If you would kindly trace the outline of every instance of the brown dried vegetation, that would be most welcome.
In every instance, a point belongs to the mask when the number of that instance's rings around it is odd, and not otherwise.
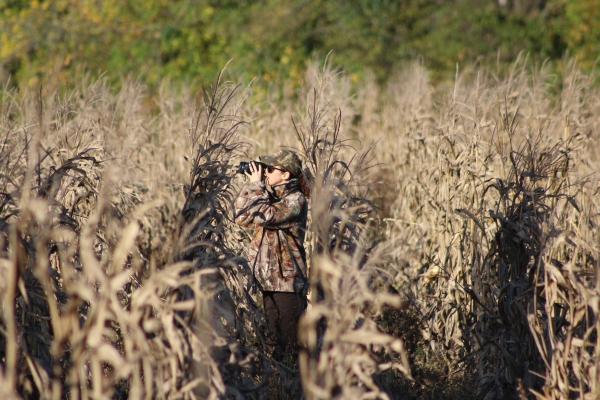
[[[7,398],[303,398],[318,399],[383,398],[599,398],[599,188],[600,95],[574,65],[565,65],[562,77],[548,75],[544,66],[531,70],[518,62],[507,76],[499,77],[482,67],[456,77],[454,84],[433,88],[419,64],[409,65],[384,89],[367,79],[358,85],[328,69],[309,68],[303,87],[293,97],[274,89],[263,98],[221,79],[198,94],[165,85],[150,108],[142,86],[125,80],[119,92],[87,77],[69,94],[1,92],[0,194],[0,392]],[[306,240],[310,267],[310,306],[300,323],[303,348],[298,359],[275,357],[260,305],[262,300],[248,289],[247,232],[232,223],[231,203],[243,180],[234,174],[235,163],[282,147],[296,148],[312,178],[310,230]]]

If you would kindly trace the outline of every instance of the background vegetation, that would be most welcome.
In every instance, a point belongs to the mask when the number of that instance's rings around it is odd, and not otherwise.
[[[590,69],[600,53],[600,5],[594,0],[459,0],[450,2],[437,0],[375,1],[269,0],[216,1],[212,0],[124,0],[3,0],[0,5],[0,79],[5,80],[11,75],[13,84],[35,87],[53,73],[63,85],[74,72],[83,67],[95,73],[106,73],[113,82],[128,74],[156,88],[164,78],[210,83],[225,64],[233,58],[230,69],[247,82],[255,77],[268,82],[285,81],[294,86],[300,82],[308,61],[316,55],[322,60],[329,51],[333,51],[336,62],[357,80],[367,71],[374,72],[379,81],[385,81],[403,62],[421,58],[437,80],[454,74],[457,63],[466,65],[482,58],[488,62],[509,66],[521,51],[530,53],[533,61],[560,60],[568,52],[586,69]]]

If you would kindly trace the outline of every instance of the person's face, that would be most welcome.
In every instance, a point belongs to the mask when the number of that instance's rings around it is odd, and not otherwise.
[[[290,178],[290,174],[288,171],[284,171],[283,168],[275,166],[269,166],[265,171],[266,179],[266,183],[273,186],[286,182]]]

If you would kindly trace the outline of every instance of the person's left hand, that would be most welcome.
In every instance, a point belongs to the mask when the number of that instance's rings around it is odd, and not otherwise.
[[[260,182],[262,177],[262,167],[261,165],[257,165],[253,162],[252,161],[249,165],[250,174],[249,172],[250,180],[252,182]]]

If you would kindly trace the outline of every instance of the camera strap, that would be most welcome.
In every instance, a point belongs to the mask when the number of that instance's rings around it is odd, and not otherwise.
[[[261,240],[258,247],[254,262],[253,261],[252,272],[252,281],[250,289],[251,293],[252,294],[256,294],[258,289],[257,288],[256,268],[256,264],[260,253],[261,251],[262,245],[266,231],[266,228],[263,227],[262,231]]]

